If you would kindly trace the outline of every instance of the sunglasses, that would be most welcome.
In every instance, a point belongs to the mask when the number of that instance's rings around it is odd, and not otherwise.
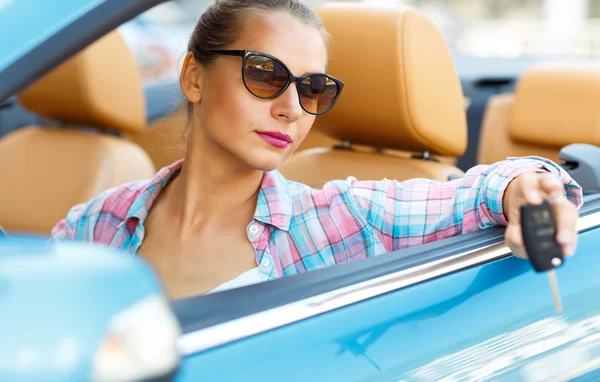
[[[243,50],[207,50],[200,53],[242,57],[242,78],[245,86],[252,95],[262,99],[273,99],[283,94],[292,82],[296,83],[300,104],[303,110],[310,114],[315,115],[323,114],[330,110],[336,103],[344,86],[343,82],[338,79],[323,73],[312,73],[298,77],[294,76],[286,65],[278,59],[265,53]]]

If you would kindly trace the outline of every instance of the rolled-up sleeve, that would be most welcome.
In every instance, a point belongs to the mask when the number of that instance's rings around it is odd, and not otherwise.
[[[525,172],[547,172],[555,175],[563,182],[565,195],[579,208],[583,202],[581,187],[558,165],[548,159],[533,157],[512,158],[490,165],[480,165],[472,168],[461,178],[445,182],[418,178],[402,182],[386,179],[379,181],[364,181],[350,180],[351,191],[360,212],[367,222],[379,234],[387,250],[395,250],[433,241],[498,225],[506,225],[507,221],[503,209],[503,195],[510,181]]]

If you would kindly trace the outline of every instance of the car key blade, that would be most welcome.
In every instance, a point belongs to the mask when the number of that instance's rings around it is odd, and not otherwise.
[[[556,312],[560,314],[562,310],[562,306],[558,288],[557,278],[555,269],[563,265],[564,261],[563,249],[556,239],[556,223],[551,204],[546,201],[539,205],[525,205],[521,207],[521,223],[524,245],[529,260],[535,271],[547,273]]]
[[[562,312],[562,307],[561,300],[558,287],[558,283],[556,275],[554,270],[550,270],[546,272],[548,277],[548,279],[553,297],[554,304],[556,313],[559,314]]]

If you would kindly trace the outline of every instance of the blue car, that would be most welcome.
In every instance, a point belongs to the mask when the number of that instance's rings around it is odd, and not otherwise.
[[[162,0],[0,0],[0,27],[4,37],[0,43],[0,125],[3,112],[24,108],[35,126],[0,126],[11,131],[0,138],[0,225],[5,227],[0,236],[0,381],[280,381],[530,381],[600,381],[600,256],[600,150],[593,141],[571,142],[555,154],[584,190],[584,204],[578,225],[579,239],[577,254],[556,271],[563,304],[562,313],[556,313],[546,275],[534,272],[529,262],[514,258],[503,240],[503,227],[488,229],[279,280],[173,301],[168,300],[152,268],[143,261],[98,245],[75,242],[55,242],[48,239],[51,227],[75,204],[126,181],[152,176],[168,152],[152,150],[156,140],[144,138],[145,130],[157,111],[148,100],[158,92],[174,90],[173,83],[145,88],[136,76],[135,65],[115,28],[159,4]],[[161,112],[158,119],[178,118],[177,113]],[[127,73],[114,71],[115,63],[131,69]],[[428,152],[413,160],[432,161]],[[455,167],[443,176],[461,176]]]

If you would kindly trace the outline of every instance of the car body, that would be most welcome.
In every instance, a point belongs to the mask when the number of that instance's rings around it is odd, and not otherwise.
[[[174,301],[167,306],[154,272],[141,260],[90,244],[49,242],[46,238],[19,236],[0,238],[0,339],[0,380],[30,381],[73,380],[172,380],[180,382],[205,380],[318,381],[344,380],[361,381],[415,381],[532,380],[600,379],[600,313],[597,244],[600,239],[600,198],[590,193],[581,212],[578,253],[557,271],[565,313],[555,314],[546,275],[534,273],[528,262],[514,258],[503,242],[503,229],[498,227],[342,265],[233,290]],[[19,38],[3,40],[0,46],[0,104],[80,50],[113,29],[158,4],[161,0],[64,0],[52,3],[41,0],[17,1],[0,2],[0,24]],[[26,23],[32,8],[44,16],[39,23]],[[139,364],[129,361],[139,355]]]

